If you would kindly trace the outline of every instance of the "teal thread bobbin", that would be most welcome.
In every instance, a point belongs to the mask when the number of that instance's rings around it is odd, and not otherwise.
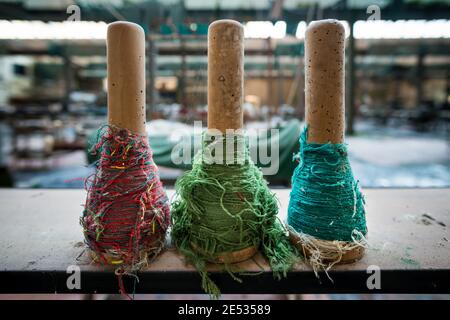
[[[292,188],[288,212],[288,225],[298,234],[308,235],[321,240],[355,243],[362,241],[367,232],[364,205],[364,198],[360,190],[358,183],[354,178],[347,155],[347,149],[345,144],[328,144],[307,143],[307,136],[308,128],[306,126],[300,137],[300,152],[294,158],[299,161],[292,178]]]
[[[321,269],[328,271],[334,264],[355,261],[362,257],[366,243],[367,228],[365,219],[364,200],[357,181],[354,179],[344,143],[345,119],[344,93],[345,67],[345,28],[338,20],[329,19],[310,22],[305,33],[305,118],[306,126],[300,137],[300,153],[295,157],[299,162],[292,178],[292,187],[287,222],[289,226],[291,239],[302,251],[316,273]]]

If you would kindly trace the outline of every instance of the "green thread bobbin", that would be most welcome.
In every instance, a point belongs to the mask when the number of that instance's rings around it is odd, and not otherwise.
[[[277,199],[268,187],[261,172],[254,164],[250,158],[244,135],[239,134],[216,136],[205,134],[203,138],[203,148],[195,157],[192,169],[178,179],[175,186],[177,198],[172,204],[172,235],[175,245],[196,268],[202,276],[202,287],[206,292],[215,297],[220,296],[220,291],[216,284],[209,278],[205,265],[210,261],[216,261],[219,255],[239,251],[253,246],[259,248],[268,260],[276,278],[284,276],[297,260],[294,248],[290,245],[286,231],[277,217],[278,209]],[[224,268],[236,281],[242,281],[234,274],[238,271],[225,261]],[[227,161],[216,163],[220,156],[226,157]],[[226,152],[230,145],[234,147],[232,152]]]

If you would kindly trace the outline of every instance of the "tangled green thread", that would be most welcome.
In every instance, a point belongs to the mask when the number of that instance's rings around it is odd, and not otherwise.
[[[259,248],[267,258],[276,277],[286,276],[286,273],[297,260],[295,251],[291,246],[284,227],[277,218],[278,204],[274,194],[270,190],[260,171],[251,160],[243,135],[228,135],[219,137],[204,135],[202,149],[195,157],[192,170],[187,172],[176,181],[177,198],[172,205],[172,217],[173,223],[172,236],[176,246],[197,269],[202,277],[202,287],[208,293],[216,297],[220,296],[220,291],[216,284],[210,279],[206,270],[206,262],[215,260],[220,255],[237,251],[253,246]],[[218,163],[210,157],[226,156],[233,163]],[[240,281],[234,274],[233,268],[225,263],[225,268],[235,280]],[[234,146],[233,152],[226,152],[226,147],[230,145]]]

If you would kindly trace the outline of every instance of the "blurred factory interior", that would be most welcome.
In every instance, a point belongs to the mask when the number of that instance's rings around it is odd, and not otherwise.
[[[257,0],[112,0],[0,0],[0,186],[29,188],[83,188],[84,180],[93,170],[88,149],[97,129],[106,122],[106,52],[105,41],[107,24],[121,19],[141,24],[146,33],[146,84],[148,132],[155,160],[160,167],[162,180],[169,186],[185,167],[172,164],[166,146],[172,146],[180,137],[173,133],[191,130],[195,120],[206,124],[207,78],[207,25],[217,19],[230,18],[243,22],[245,29],[245,121],[247,128],[290,130],[289,140],[280,141],[280,149],[286,151],[280,160],[278,173],[267,177],[273,186],[288,185],[293,168],[292,153],[298,150],[298,135],[304,114],[304,32],[308,22],[319,19],[334,18],[345,22],[347,29],[346,60],[346,91],[347,139],[350,143],[350,159],[363,187],[437,187],[450,186],[450,0]]]

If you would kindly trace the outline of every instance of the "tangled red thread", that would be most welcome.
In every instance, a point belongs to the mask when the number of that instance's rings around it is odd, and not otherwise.
[[[149,144],[145,136],[134,134],[128,130],[107,126],[99,130],[99,136],[98,143],[92,148],[91,152],[100,154],[100,159],[95,163],[96,172],[86,180],[87,197],[84,211],[81,220],[87,244],[101,262],[108,263],[129,265],[136,269],[157,255],[163,247],[166,232],[170,222],[169,203],[158,174],[158,169],[154,162]]]

